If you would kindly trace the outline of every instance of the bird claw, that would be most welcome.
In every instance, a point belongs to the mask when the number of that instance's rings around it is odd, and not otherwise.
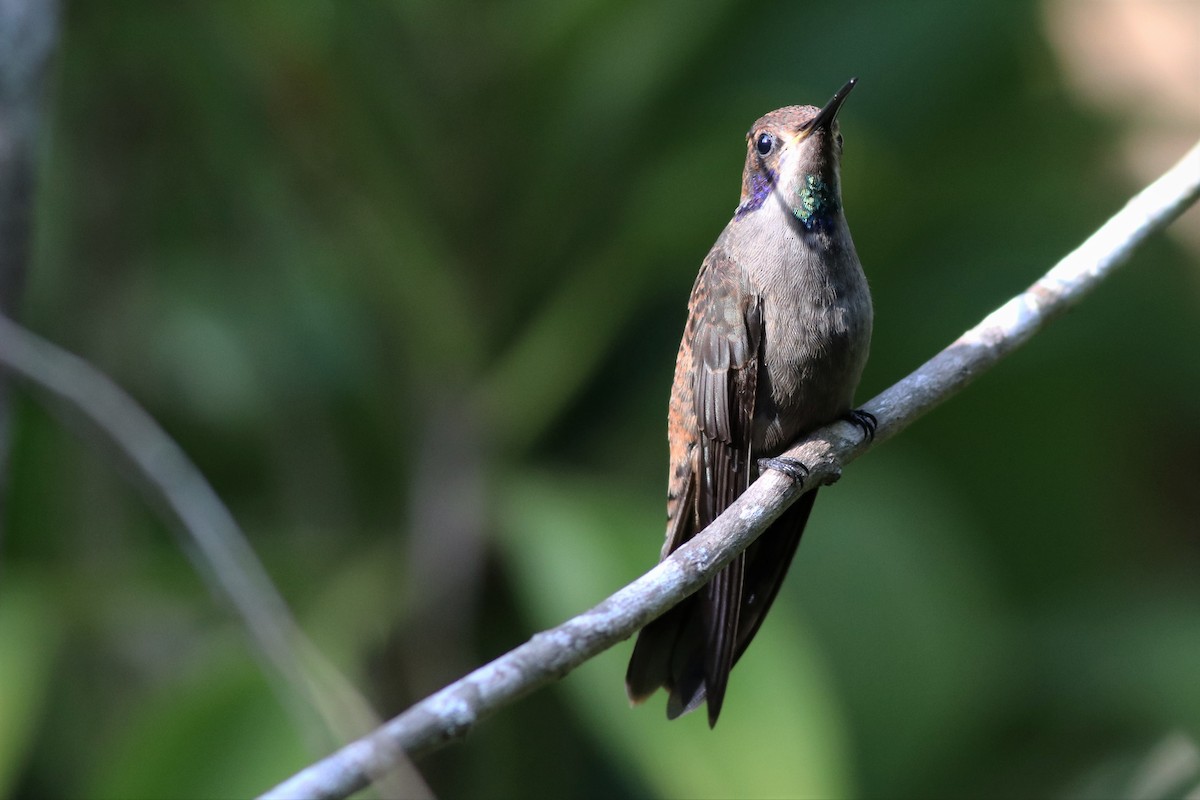
[[[810,471],[804,464],[794,459],[782,457],[759,458],[758,463],[760,471],[772,469],[783,473],[795,483],[802,486]]]
[[[857,426],[863,433],[867,441],[873,441],[878,424],[877,418],[869,412],[859,409],[854,409],[843,415],[841,419]]]

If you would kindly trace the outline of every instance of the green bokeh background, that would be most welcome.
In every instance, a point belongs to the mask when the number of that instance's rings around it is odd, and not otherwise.
[[[140,400],[191,455],[233,511],[307,632],[386,716],[606,596],[655,562],[663,529],[666,400],[688,292],[702,257],[736,205],[746,128],[779,105],[823,102],[852,74],[861,82],[843,110],[845,207],[876,298],[875,341],[859,399],[883,390],[1048,268],[1137,190],[1119,160],[1131,120],[1095,110],[1073,94],[1046,36],[1040,4],[1007,0],[848,4],[566,0],[341,2],[67,2],[40,150],[35,253],[21,315],[27,325],[95,363]],[[1159,235],[1084,305],[935,413],[854,465],[821,499],[776,610],[734,675],[720,725],[711,733],[698,715],[668,725],[659,700],[630,711],[621,687],[627,644],[487,721],[466,739],[418,762],[440,797],[1120,796],[1149,781],[1162,797],[1180,792],[1162,754],[1193,753],[1200,728],[1200,287],[1195,260],[1177,240]],[[15,797],[218,797],[260,792],[321,754],[304,742],[230,612],[209,594],[176,541],[106,453],[75,437],[26,394],[17,401],[0,594],[0,794]]]

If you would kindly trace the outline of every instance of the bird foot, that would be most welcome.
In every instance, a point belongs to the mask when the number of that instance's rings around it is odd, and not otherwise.
[[[782,457],[759,458],[758,463],[760,471],[771,469],[781,472],[791,479],[796,484],[802,486],[810,471],[804,464],[794,459]]]
[[[841,419],[855,425],[861,430],[868,441],[873,441],[878,424],[877,418],[869,412],[859,409],[855,409],[849,411],[842,415]]]

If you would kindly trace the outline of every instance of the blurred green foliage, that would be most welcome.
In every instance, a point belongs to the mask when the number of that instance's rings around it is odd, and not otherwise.
[[[845,206],[876,297],[876,336],[861,399],[889,385],[1051,265],[1136,190],[1116,165],[1126,123],[1092,112],[1069,93],[1032,2],[793,3],[669,0],[119,2],[67,3],[40,164],[35,260],[23,306],[26,324],[96,363],[144,403],[200,465],[242,524],[308,632],[387,715],[600,599],[653,564],[662,540],[666,399],[688,291],[701,259],[736,204],[744,131],[761,113],[784,104],[822,102],[852,74],[862,82],[843,111]],[[1200,422],[1200,294],[1193,256],[1161,236],[1080,309],[906,434],[857,463],[822,497],[777,609],[734,675],[720,727],[709,732],[699,717],[666,724],[659,700],[629,711],[621,686],[627,647],[617,648],[418,765],[440,796],[1111,796],[1124,793],[1161,741],[1193,743],[1200,728]],[[25,398],[18,405],[0,592],[0,793],[23,797],[233,796],[261,790],[312,760],[227,610],[210,597],[171,537],[114,465]]]

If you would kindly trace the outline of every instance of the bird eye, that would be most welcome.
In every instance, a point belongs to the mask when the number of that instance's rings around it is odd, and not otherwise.
[[[842,134],[838,133],[836,139],[839,150],[842,149],[844,142]]]
[[[761,133],[756,142],[756,148],[759,155],[764,157],[770,154],[774,147],[775,143],[775,139],[770,133]]]

